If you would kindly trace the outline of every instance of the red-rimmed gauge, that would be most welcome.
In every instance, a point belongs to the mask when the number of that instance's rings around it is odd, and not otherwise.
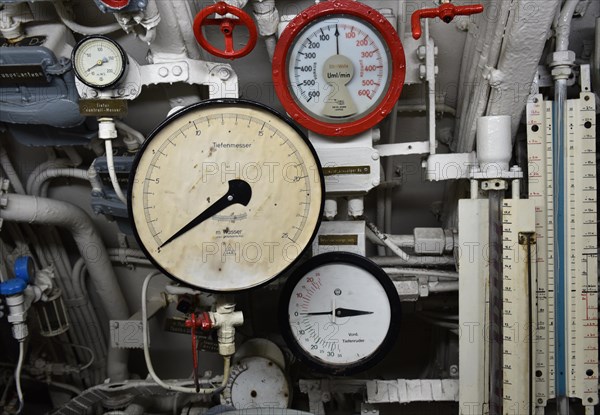
[[[279,39],[273,60],[273,76],[276,92],[285,109],[295,121],[312,131],[327,136],[349,136],[358,134],[378,124],[389,114],[400,95],[404,83],[406,68],[403,46],[394,28],[379,12],[361,3],[349,0],[335,0],[322,2],[303,11],[289,23]]]

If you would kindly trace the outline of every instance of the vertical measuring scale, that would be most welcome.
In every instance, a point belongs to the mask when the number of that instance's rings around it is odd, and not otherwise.
[[[562,155],[564,159],[564,174],[560,175],[556,173],[557,166],[553,159],[554,146],[552,141],[553,123],[552,102],[544,101],[542,95],[534,95],[527,108],[528,124],[529,198],[535,200],[538,265],[534,299],[537,311],[534,316],[535,334],[535,402],[541,414],[547,400],[561,395],[581,399],[588,413],[592,413],[592,407],[598,402],[597,383],[597,351],[598,347],[597,320],[597,289],[596,190],[595,101],[588,80],[589,68],[582,66],[582,92],[579,99],[567,101],[566,130]],[[555,220],[556,203],[564,203],[564,230]],[[564,184],[557,188],[552,184],[555,176],[564,177]],[[555,267],[555,261],[564,261]],[[562,249],[555,247],[561,242]],[[564,279],[558,278],[561,271]],[[562,259],[557,256],[562,252]]]
[[[535,313],[531,293],[534,283],[536,259],[535,250],[535,206],[533,200],[507,199],[502,202],[502,240],[503,294],[502,350],[503,354],[502,414],[531,414],[533,397],[532,376],[533,347],[535,343],[532,336],[532,317]]]
[[[555,279],[554,283],[555,307],[555,332],[556,376],[556,390],[557,406],[559,414],[568,413],[567,389],[566,380],[567,352],[566,306],[567,301],[566,294],[568,289],[567,284],[567,277],[565,271],[566,254],[565,249],[565,236],[566,232],[565,213],[567,209],[565,198],[566,181],[565,176],[565,160],[568,156],[565,150],[565,125],[564,121],[566,101],[566,85],[562,92],[565,96],[560,100],[561,89],[557,87],[556,98],[553,104],[553,119],[554,127],[552,144],[553,148],[552,159],[554,167],[552,180],[554,185],[553,202],[554,209],[553,214],[555,227],[554,262]],[[566,79],[557,81],[566,83]]]

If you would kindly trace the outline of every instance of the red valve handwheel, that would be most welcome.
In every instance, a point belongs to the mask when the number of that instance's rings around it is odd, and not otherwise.
[[[223,2],[220,2],[205,8],[198,13],[194,20],[193,30],[198,43],[206,50],[213,55],[224,58],[233,59],[239,58],[247,55],[253,50],[257,42],[257,30],[254,22],[250,16],[242,10]],[[211,25],[218,25],[225,38],[225,49],[223,50],[217,48],[210,44],[204,35],[202,28]],[[248,42],[243,48],[236,50],[234,48],[233,32],[235,27],[240,25],[245,26],[249,32],[249,38]],[[213,14],[217,14],[223,16],[230,13],[239,19],[227,18],[217,19],[208,17]]]
[[[436,8],[418,10],[413,13],[411,19],[412,34],[414,39],[419,39],[422,34],[421,24],[420,20],[423,18],[434,18],[438,17],[445,22],[449,23],[458,15],[469,15],[482,13],[484,10],[484,5],[476,5],[456,6],[450,3],[445,3]]]
[[[130,1],[131,0],[101,0],[101,2],[114,9],[121,9],[129,5]]]

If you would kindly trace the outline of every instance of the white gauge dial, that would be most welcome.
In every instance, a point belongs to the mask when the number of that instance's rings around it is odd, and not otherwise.
[[[90,36],[81,41],[74,49],[72,60],[77,78],[82,82],[87,85],[94,88],[105,88],[115,84],[121,79],[125,72],[126,68],[126,56],[123,50],[115,41],[102,36]]]
[[[138,156],[130,182],[130,210],[138,240],[154,263],[167,274],[190,285],[212,291],[234,291],[255,287],[272,279],[293,263],[310,243],[316,231],[321,215],[323,200],[323,183],[318,161],[310,144],[298,130],[281,117],[265,107],[242,100],[206,101],[177,113],[154,132]]]
[[[318,20],[299,34],[288,56],[288,75],[294,98],[301,108],[315,118],[334,123],[346,122],[363,117],[377,106],[385,94],[391,72],[389,67],[391,59],[384,42],[378,33],[367,23],[351,16],[337,15]]]
[[[382,356],[382,350],[390,346],[396,333],[399,309],[399,300],[391,282],[381,269],[366,259],[356,255],[336,253],[317,256],[308,262],[308,267],[299,271],[301,277],[293,278],[289,288],[284,295],[287,307],[285,313],[288,320],[285,325],[293,347],[299,350],[301,355],[319,368],[332,373],[348,373],[364,369]]]

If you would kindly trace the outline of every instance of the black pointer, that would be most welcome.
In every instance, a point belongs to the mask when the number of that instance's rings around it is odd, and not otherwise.
[[[229,188],[226,194],[206,209],[162,244],[159,248],[162,248],[177,238],[203,222],[230,206],[237,204],[247,206],[252,196],[252,191],[250,185],[245,181],[236,179],[228,181]]]
[[[334,34],[336,37],[336,45],[337,55],[341,54],[340,53],[339,48],[339,36],[340,34],[338,29],[338,25],[336,23],[336,30]]]
[[[364,315],[373,314],[373,312],[367,311],[355,310],[343,308],[337,308],[335,311],[335,316],[340,318],[358,316]],[[331,311],[327,312],[321,312],[305,313],[301,313],[302,315],[313,316],[328,315],[332,315]]]

